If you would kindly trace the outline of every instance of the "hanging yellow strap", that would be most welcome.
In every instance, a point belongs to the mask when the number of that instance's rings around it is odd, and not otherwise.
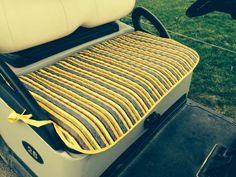
[[[31,119],[32,118],[32,114],[24,115],[25,111],[21,114],[19,114],[15,112],[13,112],[8,116],[8,120],[10,123],[14,123],[20,121],[21,121],[29,125],[36,127],[41,127],[46,125],[51,124],[53,125],[57,133],[65,144],[70,148],[81,152],[81,149],[78,144],[72,136],[66,131],[53,121],[49,120],[40,121]]]
[[[39,121],[31,119],[32,118],[32,114],[24,115],[24,111],[22,114],[15,113],[17,112],[13,112],[9,115],[8,120],[11,124],[12,123],[18,122],[20,120],[27,124],[37,127],[39,127],[53,123],[51,122],[53,121],[48,120],[44,121]]]

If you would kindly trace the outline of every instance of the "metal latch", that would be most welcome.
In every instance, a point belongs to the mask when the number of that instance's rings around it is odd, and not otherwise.
[[[160,114],[158,114],[154,112],[150,115],[148,115],[150,116],[146,118],[144,122],[144,128],[150,129],[154,128],[159,124],[161,123],[162,119],[159,118],[161,118]]]

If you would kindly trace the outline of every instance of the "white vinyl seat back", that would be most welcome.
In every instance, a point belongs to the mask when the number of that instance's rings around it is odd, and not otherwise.
[[[135,0],[0,0],[0,53],[10,53],[22,50],[58,39],[65,36],[69,35],[79,27],[94,27],[117,20],[125,16],[133,10],[135,4]]]

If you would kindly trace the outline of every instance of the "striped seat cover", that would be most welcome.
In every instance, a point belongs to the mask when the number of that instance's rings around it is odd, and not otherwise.
[[[93,46],[86,50],[62,60],[57,63],[31,73],[19,77],[42,108],[49,112],[52,116],[52,120],[56,126],[56,130],[59,127],[68,133],[61,139],[71,148],[80,152],[88,154],[94,154],[105,151],[113,146],[123,138],[143,119],[144,119],[167,94],[188,75],[192,72],[199,60],[198,54],[191,49],[171,39],[165,39],[141,32],[131,32]]]

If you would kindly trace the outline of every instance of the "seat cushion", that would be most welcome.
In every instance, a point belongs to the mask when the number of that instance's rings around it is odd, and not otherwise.
[[[37,46],[66,36],[70,34],[80,27],[80,26],[89,28],[98,26],[120,19],[130,13],[134,7],[135,3],[135,0],[67,0],[46,0],[42,1],[34,0],[0,0],[0,53],[11,53]]]
[[[104,151],[112,147],[123,138],[143,120],[157,105],[162,99],[193,71],[199,60],[198,54],[191,49],[171,39],[165,39],[141,32],[133,32],[116,37],[113,39],[103,42],[64,59],[55,64],[46,67],[26,75],[20,76],[20,79],[38,102],[40,106],[50,113],[52,118],[53,122],[66,131],[75,144],[69,148],[88,154],[92,154]]]

